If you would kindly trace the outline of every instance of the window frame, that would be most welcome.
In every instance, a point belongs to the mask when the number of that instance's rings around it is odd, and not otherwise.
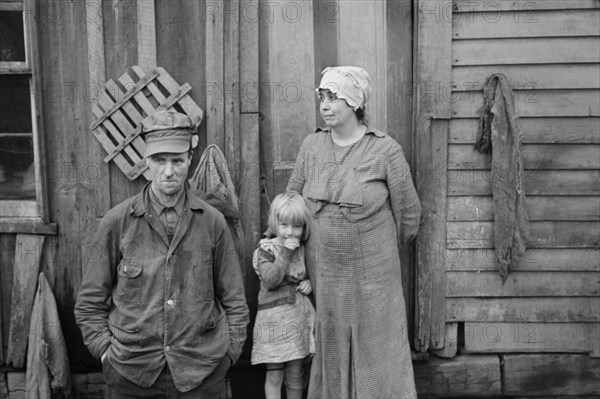
[[[0,220],[1,224],[10,223],[48,223],[48,206],[46,186],[46,170],[45,166],[46,154],[44,144],[44,132],[42,114],[41,83],[37,25],[38,13],[37,5],[35,0],[28,0],[12,1],[0,0],[0,11],[22,11],[25,53],[25,62],[14,62],[0,61],[0,75],[29,75],[29,92],[31,108],[32,138],[33,142],[34,164],[35,188],[36,196],[35,200],[0,200]]]

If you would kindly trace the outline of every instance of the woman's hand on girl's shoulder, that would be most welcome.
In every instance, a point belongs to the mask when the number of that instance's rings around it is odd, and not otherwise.
[[[312,292],[312,285],[309,279],[307,279],[302,281],[301,281],[298,286],[297,289],[301,294],[308,295]]]

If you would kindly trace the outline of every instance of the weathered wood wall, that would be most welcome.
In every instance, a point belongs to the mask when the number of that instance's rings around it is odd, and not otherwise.
[[[439,85],[438,91],[419,88],[421,94],[434,96],[418,108],[417,125],[423,124],[424,137],[417,131],[419,168],[417,178],[427,207],[425,227],[431,229],[433,238],[420,236],[424,250],[418,259],[428,261],[418,287],[440,289],[444,297],[444,307],[417,308],[425,317],[419,335],[421,346],[433,348],[439,357],[458,357],[446,363],[447,370],[460,369],[466,354],[497,354],[491,369],[502,368],[501,385],[486,392],[516,395],[570,395],[599,394],[600,386],[588,381],[597,380],[600,351],[600,165],[600,53],[598,49],[600,30],[600,1],[560,1],[538,2],[514,1],[476,2],[455,0],[451,3],[422,1],[419,11],[424,17],[418,33],[429,24],[434,28],[419,35],[419,55],[428,60],[437,59],[446,66],[417,64],[417,76],[433,69]],[[513,82],[525,169],[525,187],[531,232],[530,244],[524,258],[503,284],[494,261],[493,236],[494,209],[491,194],[490,156],[483,155],[473,149],[483,104],[482,88],[486,78],[495,73],[504,73]],[[438,35],[437,42],[451,39],[450,54],[444,57],[442,44],[436,54],[427,58],[427,40],[449,24],[452,30]],[[440,303],[440,294],[435,292],[423,294],[426,304]],[[452,74],[447,81],[442,80],[444,68]],[[458,392],[435,392],[455,396]],[[421,165],[421,161],[430,159],[429,165]],[[444,329],[437,324],[446,321]],[[443,184],[443,189],[430,180]]]

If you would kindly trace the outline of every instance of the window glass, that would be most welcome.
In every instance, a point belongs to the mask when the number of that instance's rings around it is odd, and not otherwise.
[[[6,75],[0,75],[0,133],[8,132],[9,133],[32,133],[32,119],[30,96],[29,75],[22,75],[8,74]]]
[[[21,11],[0,11],[0,61],[5,62],[26,62],[25,53],[23,19]]]
[[[31,199],[35,200],[36,196],[35,173],[33,142],[31,133],[18,135],[0,136],[0,200],[20,200]]]

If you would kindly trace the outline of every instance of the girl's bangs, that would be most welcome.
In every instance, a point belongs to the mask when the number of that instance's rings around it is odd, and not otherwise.
[[[287,205],[282,206],[277,215],[278,222],[282,222],[294,225],[299,225],[304,226],[306,223],[304,210],[297,208],[299,207],[290,206],[290,204],[285,204]]]

